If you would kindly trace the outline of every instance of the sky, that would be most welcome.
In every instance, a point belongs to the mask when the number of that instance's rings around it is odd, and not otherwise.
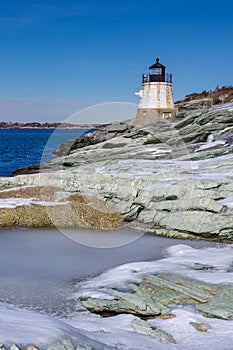
[[[213,89],[217,86],[232,85],[233,75],[233,21],[232,17],[233,5],[231,0],[214,1],[206,0],[187,1],[122,0],[0,0],[0,39],[1,55],[0,94],[0,120],[9,121],[61,121],[82,108],[100,103],[119,102],[138,103],[138,98],[133,93],[141,88],[141,77],[155,61],[157,55],[167,68],[167,72],[173,73],[173,94],[175,100],[180,99],[189,93]]]

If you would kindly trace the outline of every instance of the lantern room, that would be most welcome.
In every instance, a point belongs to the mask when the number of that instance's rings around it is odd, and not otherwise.
[[[166,67],[159,62],[159,58],[156,58],[156,63],[149,67],[149,82],[165,82],[165,75]]]

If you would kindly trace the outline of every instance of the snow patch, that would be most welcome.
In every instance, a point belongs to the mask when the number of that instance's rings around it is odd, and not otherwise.
[[[74,331],[71,326],[67,325],[63,321],[57,320],[51,317],[34,312],[21,309],[4,304],[0,302],[0,323],[1,325],[0,342],[4,344],[10,344],[14,343],[21,344],[26,344],[30,343],[40,345],[45,344],[52,341],[60,339],[65,336],[70,335],[75,332]]]
[[[226,143],[226,141],[222,140],[216,140],[218,141],[209,142],[199,147],[199,148],[195,150],[195,152],[199,152],[205,150],[211,149],[216,147],[219,146],[224,146]]]
[[[186,245],[180,244],[168,248],[163,252],[167,257],[163,259],[156,261],[141,262],[125,264],[112,269],[92,279],[77,284],[76,289],[77,290],[74,294],[75,298],[82,296],[98,297],[103,295],[99,290],[99,288],[107,286],[114,287],[128,288],[129,283],[136,283],[141,281],[144,275],[163,273],[170,273],[179,274],[186,277],[195,279],[209,283],[233,283],[233,272],[228,272],[233,260],[233,245],[220,246],[215,248],[196,249]],[[215,269],[202,271],[192,269],[195,263],[211,265]]]
[[[233,208],[233,196],[229,196],[231,197],[228,197],[224,199],[219,201],[220,203],[230,208]]]
[[[46,206],[65,205],[67,205],[68,202],[64,202],[46,201],[41,201],[30,198],[3,198],[5,199],[0,199],[0,209],[6,208],[11,209],[15,209],[16,207],[23,206],[31,206],[35,205]]]

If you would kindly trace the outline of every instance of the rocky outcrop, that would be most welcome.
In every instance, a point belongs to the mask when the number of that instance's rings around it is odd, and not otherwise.
[[[136,319],[132,321],[132,328],[137,332],[141,334],[147,335],[159,340],[161,343],[170,344],[168,343],[176,344],[176,342],[174,338],[169,334],[157,327],[150,326],[147,322],[137,319]]]
[[[131,291],[127,292],[123,292],[110,288],[101,288],[100,291],[111,295],[112,299],[88,298],[80,298],[83,305],[92,312],[100,314],[109,315],[121,313],[127,313],[136,315],[140,317],[149,319],[153,317],[169,317],[171,314],[171,306],[188,304],[195,306],[196,310],[206,317],[223,319],[228,320],[233,320],[233,285],[215,285],[189,279],[178,275],[168,274],[162,274],[160,275],[151,275],[145,276],[139,285],[133,284],[129,286]],[[208,327],[199,327],[199,331],[207,331]]]
[[[12,174],[12,176],[15,176],[25,174],[32,174],[39,173],[40,171],[40,166],[42,165],[38,164],[32,164],[34,165],[27,166],[20,168],[16,169]]]
[[[76,150],[80,148],[83,148],[91,145],[95,145],[102,142],[107,141],[117,136],[125,133],[129,133],[132,128],[130,124],[121,122],[123,123],[114,123],[107,126],[103,128],[103,127],[95,131],[92,131],[82,136],[75,140],[71,141],[67,141],[59,146],[59,148],[54,151],[54,155],[55,154],[59,156],[62,156],[70,154]]]
[[[55,150],[54,150],[53,154],[62,157],[60,156],[64,156],[68,154],[69,154],[70,151],[72,147],[75,142],[75,140],[69,140],[64,142]],[[83,136],[81,137],[83,138],[87,137],[85,136],[87,135]],[[27,173],[26,171],[25,173]]]
[[[199,332],[206,332],[211,329],[211,326],[209,324],[203,323],[190,322],[190,326],[191,325]]]
[[[123,215],[125,221],[132,227],[158,235],[173,237],[196,239],[207,239],[215,241],[233,241],[233,188],[232,183],[233,157],[232,153],[233,109],[233,105],[227,105],[223,108],[214,108],[205,111],[201,110],[195,112],[180,120],[169,120],[136,130],[125,129],[125,125],[120,125],[121,129],[114,138],[108,128],[111,139],[75,149],[68,155],[41,166],[39,174],[21,175],[14,178],[0,179],[0,188],[5,189],[11,187],[28,185],[47,186],[56,186],[62,188],[58,195],[65,198],[71,194],[81,194],[86,197],[98,197],[102,200],[113,204],[118,212]],[[111,131],[117,132],[115,126]],[[86,137],[94,137],[94,133]]]
[[[175,105],[179,110],[179,111],[184,113],[199,109],[204,109],[209,108],[215,105],[220,105],[224,103],[232,103],[233,101],[233,86],[223,86],[221,89],[218,85],[215,90],[205,91],[207,90],[205,90],[200,93],[193,93],[186,95],[184,99],[182,100],[176,101]]]
[[[179,101],[175,103],[176,108],[178,108],[179,113],[182,113],[187,114],[188,112],[192,112],[199,109],[207,109],[211,107],[213,103],[213,100],[210,98],[199,98],[201,99],[197,99],[189,100]]]
[[[53,153],[58,156],[61,157],[71,154],[76,150],[82,148],[89,146],[98,144],[116,137],[117,136],[125,134],[130,133],[133,127],[129,123],[125,123],[114,123],[104,127],[104,126],[99,127],[97,130],[93,129],[81,136],[75,140],[70,140],[66,141],[59,146]],[[43,167],[43,171],[50,170],[52,166],[54,171],[55,164],[51,163],[44,163],[42,164],[36,164],[23,167],[18,169],[14,171],[12,175],[14,176],[26,174],[32,174],[39,173]],[[112,147],[110,143],[103,147]],[[63,161],[59,162],[59,160],[55,163],[59,165]],[[117,147],[121,147],[120,148],[124,146],[123,142],[122,144]]]

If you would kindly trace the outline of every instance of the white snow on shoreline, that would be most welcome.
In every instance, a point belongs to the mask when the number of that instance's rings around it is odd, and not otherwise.
[[[229,102],[227,103],[211,107],[213,108],[211,109],[221,110],[225,110],[232,111],[233,109],[233,103],[231,102]]]
[[[156,339],[149,336],[136,333],[131,326],[132,321],[137,318],[132,315],[128,315],[124,314],[108,318],[104,318],[94,315],[77,318],[70,323],[74,326],[80,326],[88,332],[88,336],[95,340],[98,340],[104,343],[111,344],[115,349],[124,350],[148,350],[152,349],[161,350],[210,350],[232,350],[233,338],[233,321],[229,321],[207,318],[197,313],[190,307],[185,307],[175,308],[172,312],[176,317],[167,320],[157,319],[147,321],[149,324],[162,330],[173,336],[177,344],[163,344]],[[206,323],[212,328],[207,332],[203,333],[197,331],[189,322]]]
[[[139,262],[121,265],[87,281],[83,282],[77,284],[77,291],[74,295],[75,297],[86,296],[93,296],[91,297],[103,296],[103,293],[99,291],[99,288],[107,286],[127,288],[129,283],[139,283],[145,274],[168,273],[173,273],[188,277],[209,283],[233,283],[233,267],[231,272],[227,272],[233,262],[233,245],[219,245],[219,247],[211,247],[203,249],[196,249],[186,245],[180,244],[169,247],[165,250],[166,258],[157,261]],[[204,270],[202,271],[193,269],[196,263],[214,266],[212,270]]]
[[[199,152],[205,150],[211,149],[216,147],[217,146],[224,146],[226,143],[226,141],[222,140],[216,140],[218,141],[208,142],[205,144],[201,146],[197,149],[196,148],[195,152]]]
[[[67,323],[66,320],[60,320],[37,312],[25,310],[2,303],[0,303],[0,343],[9,346],[13,344],[16,344],[20,346],[27,346],[28,344],[32,344],[40,349],[52,343],[69,339],[75,344],[85,346],[86,344],[90,345],[92,349],[101,350],[110,350],[111,348],[97,340],[93,340],[88,337],[88,332],[80,330]]]
[[[5,199],[0,199],[0,208],[3,209],[1,208],[15,209],[16,207],[23,206],[31,206],[35,205],[48,206],[63,205],[67,205],[68,202],[64,202],[46,201],[36,200],[32,198],[3,198]]]
[[[72,327],[61,321],[54,319],[51,317],[32,311],[25,310],[2,303],[0,303],[0,342],[3,344],[9,344],[16,343],[20,344],[31,343],[35,343],[39,346],[62,338],[63,337],[72,334]]]
[[[233,338],[233,321],[207,318],[196,312],[192,306],[176,306],[172,311],[175,317],[167,320],[155,319],[146,321],[151,325],[160,328],[173,336],[178,344],[163,344],[150,336],[139,334],[130,326],[136,316],[123,314],[114,317],[104,318],[90,313],[81,309],[63,321],[33,312],[7,306],[6,304],[0,304],[0,343],[12,342],[20,344],[27,344],[31,343],[39,346],[55,339],[62,339],[69,338],[82,340],[83,344],[90,345],[91,349],[146,350],[154,349],[159,350],[210,350],[232,350]],[[182,244],[178,244],[165,249],[165,258],[155,261],[129,263],[113,268],[98,276],[76,284],[76,294],[71,297],[75,299],[79,296],[89,295],[94,297],[101,294],[98,289],[105,286],[126,288],[130,282],[139,282],[145,274],[168,273],[177,273],[181,275],[210,283],[217,283],[226,284],[233,283],[233,246],[220,244],[213,247],[198,249]],[[189,322],[206,323],[212,328],[201,334]],[[195,270],[195,263],[213,266],[211,270]]]
[[[32,188],[36,188],[39,186],[35,185],[26,185],[18,187],[13,187],[5,189],[0,191],[1,193],[14,192],[24,189]]]
[[[149,320],[148,323],[165,331],[173,336],[178,344],[162,344],[157,340],[152,337],[138,334],[132,330],[131,323],[136,317],[132,315],[120,315],[108,318],[102,318],[96,315],[92,315],[88,312],[78,315],[69,321],[73,326],[78,325],[90,332],[90,337],[96,338],[98,333],[98,339],[104,342],[110,342],[117,349],[146,350],[156,348],[156,350],[165,350],[169,349],[180,350],[210,350],[232,350],[233,338],[233,321],[229,321],[207,318],[196,312],[193,306],[178,306],[171,312],[177,317],[167,320],[163,320],[159,319]],[[174,273],[191,278],[210,283],[217,283],[226,284],[233,283],[233,245],[220,245],[214,248],[196,249],[189,246],[180,244],[167,248],[165,252],[166,258],[156,261],[142,262],[126,264],[112,269],[96,277],[84,282],[78,283],[75,297],[84,296],[111,298],[112,297],[99,291],[99,288],[105,286],[127,288],[128,284],[132,282],[139,282],[145,274],[168,273]],[[188,322],[207,323],[211,328],[208,332],[200,333]],[[213,269],[207,270],[195,270],[196,263],[212,266]]]

